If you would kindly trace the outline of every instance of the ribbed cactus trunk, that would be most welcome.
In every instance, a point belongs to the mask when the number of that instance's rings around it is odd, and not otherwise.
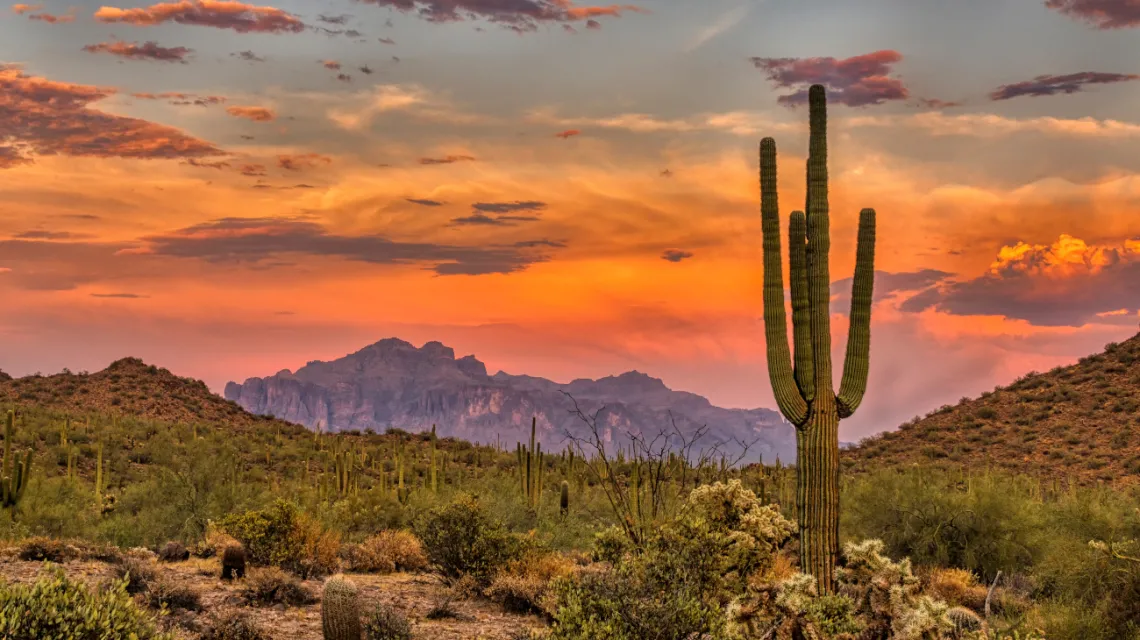
[[[834,590],[834,569],[839,553],[839,466],[838,421],[851,415],[860,403],[867,386],[876,212],[870,208],[861,210],[846,359],[839,393],[833,392],[830,325],[829,220],[826,127],[826,94],[823,85],[814,85],[809,89],[810,135],[807,175],[806,213],[794,210],[789,221],[789,254],[793,328],[794,360],[788,345],[781,258],[775,141],[766,137],[760,143],[760,169],[764,274],[764,316],[769,374],[778,407],[797,430],[796,511],[799,526],[801,571],[814,575],[823,594]]]

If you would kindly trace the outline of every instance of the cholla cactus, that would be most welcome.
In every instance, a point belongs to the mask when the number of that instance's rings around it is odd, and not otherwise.
[[[934,638],[942,638],[954,630],[954,624],[947,615],[949,608],[947,604],[927,596],[920,596],[915,599],[909,596],[902,586],[893,586],[890,593],[891,609],[891,639],[896,640],[926,640]]]
[[[777,550],[795,531],[795,524],[783,517],[775,506],[761,504],[752,491],[744,487],[738,478],[725,483],[720,482],[702,486],[692,491],[685,506],[684,515],[691,522],[697,522],[726,537],[729,566],[736,567],[737,577],[742,578],[769,567]]]
[[[357,586],[340,573],[328,579],[324,586],[321,604],[321,613],[323,636],[324,640],[360,640],[362,631]]]

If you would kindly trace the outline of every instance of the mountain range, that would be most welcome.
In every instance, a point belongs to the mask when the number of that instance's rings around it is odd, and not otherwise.
[[[591,437],[593,421],[607,448],[628,447],[632,435],[650,441],[665,434],[680,434],[688,441],[696,439],[692,454],[715,449],[732,459],[742,456],[742,462],[794,460],[795,430],[778,412],[767,409],[731,409],[716,407],[700,395],[669,389],[661,380],[636,371],[596,379],[579,379],[563,384],[539,377],[499,372],[489,376],[485,365],[471,354],[457,359],[453,349],[433,340],[418,348],[405,341],[390,337],[334,361],[312,361],[298,369],[226,384],[224,396],[254,414],[269,415],[314,429],[332,431],[400,429],[419,432],[435,426],[439,435],[483,443],[500,442],[506,446],[529,439],[532,417],[536,424],[536,438],[547,451],[562,450],[572,438]],[[574,414],[575,404],[583,415]]]

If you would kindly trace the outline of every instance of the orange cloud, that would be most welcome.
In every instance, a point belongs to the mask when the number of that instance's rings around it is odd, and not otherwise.
[[[314,168],[323,164],[331,164],[332,158],[315,153],[305,153],[303,154],[284,154],[278,156],[278,166],[284,169],[292,171],[300,171]]]
[[[1019,243],[1002,247],[986,273],[974,279],[947,283],[927,289],[901,304],[904,311],[921,311],[933,308],[955,315],[991,315],[1024,320],[1039,326],[1081,326],[1097,317],[1106,318],[1118,315],[1121,308],[1127,314],[1140,309],[1140,239],[1126,239],[1118,246],[1091,246],[1081,239],[1063,234],[1051,245]]]
[[[41,5],[15,4],[10,7],[14,13],[18,15],[22,15],[26,13],[38,11],[44,7]]]
[[[112,7],[101,7],[94,15],[97,21],[108,23],[123,23],[138,26],[152,26],[168,22],[233,30],[242,33],[299,33],[305,30],[304,23],[289,13],[277,8],[265,6],[256,6],[233,0],[180,0],[176,2],[159,3],[146,8],[123,9]]]
[[[253,106],[234,106],[226,107],[226,112],[232,116],[251,120],[257,122],[266,122],[274,120],[277,114],[271,109],[263,107]]]
[[[148,41],[141,44],[118,41],[111,43],[101,43],[84,46],[83,50],[90,53],[106,53],[129,59],[142,60],[151,60],[167,62],[185,62],[188,55],[193,52],[190,48],[182,47],[163,47],[152,41]]]
[[[114,95],[115,89],[94,86],[51,81],[45,78],[26,75],[16,68],[0,65],[0,113],[12,114],[0,120],[0,142],[0,154],[10,159],[14,154],[27,159],[28,154],[144,158],[184,158],[225,155],[218,147],[173,128],[139,119],[113,115],[90,108],[90,104]],[[14,166],[9,159],[6,166]]]
[[[575,129],[570,129],[555,134],[555,137],[566,139],[575,136],[580,135],[582,131]]]

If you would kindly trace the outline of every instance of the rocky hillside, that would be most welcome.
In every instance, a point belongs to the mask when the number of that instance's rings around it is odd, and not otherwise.
[[[225,400],[210,391],[202,381],[177,376],[165,369],[146,364],[138,358],[124,358],[110,364],[104,371],[88,374],[62,373],[48,376],[32,375],[16,379],[0,371],[0,403],[51,408],[67,412],[79,418],[88,413],[117,414],[174,423],[224,423],[239,427],[279,422],[269,417],[251,415],[236,404]]]
[[[583,412],[589,415],[605,406],[597,421],[609,442],[623,442],[627,433],[640,433],[652,438],[674,424],[689,438],[703,425],[709,432],[696,448],[708,448],[718,444],[731,455],[741,451],[740,443],[753,443],[746,460],[774,460],[777,455],[786,461],[794,455],[794,432],[778,413],[767,409],[738,410],[718,408],[699,395],[671,390],[660,380],[635,371],[596,380],[580,379],[564,385],[539,377],[499,373],[488,375],[485,365],[472,355],[456,358],[452,349],[438,342],[429,342],[419,348],[399,339],[385,339],[332,362],[312,361],[294,372],[286,370],[265,378],[254,378],[226,385],[225,396],[254,414],[268,414],[307,426],[335,431],[398,428],[416,432],[436,424],[439,434],[482,443],[501,441],[509,446],[528,438],[532,415],[537,419],[539,438],[547,449],[562,449],[567,432],[582,437],[589,427],[570,412],[576,400]]]
[[[896,430],[867,440],[842,454],[846,467],[858,470],[915,463],[953,468],[989,466],[1085,484],[1102,481],[1120,484],[1134,483],[1140,476],[1140,334],[1120,343],[1107,345],[1104,352],[1083,358],[1076,364],[1041,373],[1030,373],[1010,385],[937,410]]]

